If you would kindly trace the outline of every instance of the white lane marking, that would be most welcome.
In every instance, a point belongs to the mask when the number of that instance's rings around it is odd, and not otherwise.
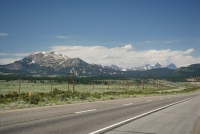
[[[97,110],[98,109],[92,109],[90,110],[83,111],[75,112],[77,114],[88,112],[89,112]]]
[[[146,102],[151,102],[153,100],[146,100]]]
[[[134,103],[129,103],[127,104],[123,104],[123,106],[132,105]]]
[[[138,119],[153,113],[164,109],[179,103],[189,100],[199,97],[200,97],[200,95],[197,96],[189,98],[176,102],[172,103],[162,107],[156,109],[142,114],[128,119],[118,123],[114,124],[98,130],[90,133],[88,134],[96,134],[104,132],[109,130],[110,129],[115,128],[119,126],[123,125],[134,120]]]

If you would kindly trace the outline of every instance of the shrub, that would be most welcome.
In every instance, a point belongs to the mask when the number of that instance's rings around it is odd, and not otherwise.
[[[37,94],[33,94],[31,97],[31,104],[33,104],[37,105],[40,100],[41,97]]]
[[[0,99],[3,99],[4,97],[4,95],[2,94],[0,94]]]
[[[45,104],[49,103],[49,101],[46,97],[42,97],[40,100],[41,102],[45,102]]]
[[[54,88],[53,91],[54,95],[59,94],[66,93],[63,91],[59,90],[56,88]]]
[[[79,98],[82,100],[86,100],[87,98],[87,94],[83,94],[85,93],[81,94],[80,94]]]
[[[6,94],[5,93],[5,98],[17,99],[19,95],[18,94],[17,92],[11,92]]]
[[[94,93],[92,96],[95,98],[100,99],[101,98],[101,94],[99,93]]]
[[[4,95],[2,94],[0,94],[0,103],[4,103]]]

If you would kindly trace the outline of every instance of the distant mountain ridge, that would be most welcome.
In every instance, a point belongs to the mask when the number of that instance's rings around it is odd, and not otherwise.
[[[172,63],[165,67],[158,63],[154,65],[147,64],[143,66],[139,67],[131,68],[129,69],[121,68],[115,65],[108,66],[104,66],[95,64],[90,64],[86,62],[79,58],[71,58],[67,56],[53,52],[35,52],[24,58],[18,61],[5,65],[0,65],[0,73],[3,74],[7,74],[14,73],[12,74],[33,75],[50,75],[57,76],[55,75],[68,76],[70,72],[71,73],[76,76],[90,76],[111,75],[115,75],[120,77],[124,76],[131,77],[139,77],[142,75],[147,75],[150,77],[184,77],[199,76],[200,70],[200,64],[194,64],[187,67],[182,67],[177,69],[176,65]]]
[[[167,66],[165,67],[158,63],[154,64],[156,65],[145,64],[144,66],[135,67],[131,68],[121,68],[115,65],[111,65],[110,68],[117,70],[126,71],[136,70],[141,71],[149,70],[153,69],[166,68],[174,70],[177,69],[176,65],[172,63],[171,63]]]
[[[188,76],[189,77],[195,76],[200,77],[200,64],[193,64],[186,67],[183,67],[179,68],[174,71],[173,76],[186,77]]]
[[[145,64],[144,66],[136,67],[131,68],[131,70],[137,70],[141,71],[153,69],[164,68],[161,64],[157,63],[155,65]]]
[[[175,64],[171,63],[167,66],[166,67],[166,68],[176,70],[177,68],[177,66]]]

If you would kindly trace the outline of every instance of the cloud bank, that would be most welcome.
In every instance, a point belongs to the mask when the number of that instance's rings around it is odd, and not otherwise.
[[[185,66],[196,63],[199,63],[200,59],[200,57],[196,58],[192,57],[191,54],[194,50],[193,48],[183,51],[167,49],[161,50],[151,50],[139,51],[135,51],[132,45],[133,44],[128,44],[121,47],[116,47],[110,48],[102,46],[55,46],[51,47],[51,51],[55,51],[62,54],[66,55],[72,58],[78,57],[89,63],[99,64],[104,65],[109,65],[114,64],[121,67],[128,68],[139,66],[141,66],[145,64],[152,64],[159,63],[165,66],[171,63],[175,63],[178,67]]]
[[[11,56],[18,57],[16,56],[20,57],[24,57],[29,55],[31,53],[0,53],[0,56]]]
[[[15,61],[21,60],[23,58],[18,58],[20,57],[16,58],[8,58],[0,59],[0,65],[3,65],[13,63]]]
[[[163,65],[163,66],[167,66],[168,64],[173,63],[177,65],[178,67],[187,66],[191,64],[200,63],[200,57],[194,57],[190,55],[195,51],[193,48],[184,51],[167,49],[159,50],[151,49],[153,50],[137,51],[135,50],[132,44],[128,44],[121,47],[114,47],[110,48],[103,46],[55,46],[51,47],[51,51],[54,51],[63,54],[72,58],[74,58],[78,57],[89,63],[98,64],[106,66],[109,66],[113,64],[124,68],[130,68],[135,67],[142,66],[146,64],[154,64],[159,63]],[[8,64],[21,59],[24,57],[29,55],[31,53],[11,53],[13,54],[5,53],[0,53],[0,63],[1,65],[6,64]]]
[[[31,53],[1,53],[0,51],[0,65],[6,65],[4,64],[14,63],[12,62],[20,60],[26,56],[27,56]]]

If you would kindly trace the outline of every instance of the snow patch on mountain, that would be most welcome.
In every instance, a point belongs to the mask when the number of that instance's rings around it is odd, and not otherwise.
[[[172,63],[165,67],[158,63],[152,65],[150,64],[146,64],[142,66],[129,68],[121,68],[115,65],[112,65],[109,67],[115,70],[128,71],[139,71],[137,70],[142,71],[154,69],[164,68],[173,69],[173,70],[177,69],[176,65]]]

